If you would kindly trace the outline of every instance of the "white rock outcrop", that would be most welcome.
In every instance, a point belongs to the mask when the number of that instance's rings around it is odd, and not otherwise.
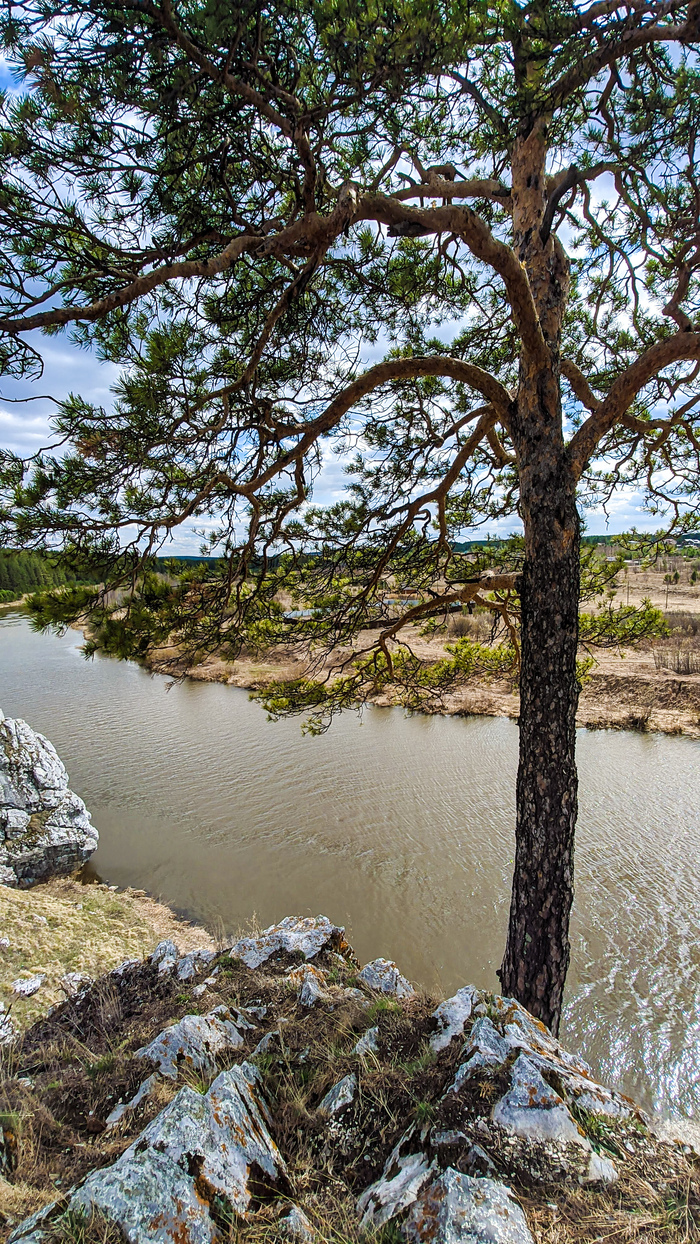
[[[355,1073],[351,1073],[338,1082],[324,1097],[318,1107],[319,1112],[330,1117],[340,1112],[354,1100],[357,1090],[357,1078]]]
[[[416,1145],[415,1129],[410,1127],[387,1158],[382,1176],[362,1193],[357,1203],[357,1211],[361,1218],[360,1227],[365,1230],[377,1229],[413,1204],[424,1186],[437,1174],[437,1163]]]
[[[430,1037],[430,1045],[433,1051],[437,1053],[446,1048],[455,1036],[462,1036],[466,1024],[470,1018],[478,994],[474,986],[466,986],[457,991],[455,995],[441,1003],[434,1012],[432,1018],[436,1021],[437,1031]]]
[[[136,1051],[136,1057],[145,1059],[153,1063],[161,1076],[177,1080],[180,1071],[186,1069],[205,1074],[213,1074],[217,1066],[217,1056],[229,1050],[239,1048],[245,1041],[234,1021],[230,1011],[222,1006],[204,1016],[186,1015],[181,1020],[165,1029],[148,1045]]]
[[[26,888],[55,876],[70,874],[80,868],[90,857],[98,845],[98,835],[83,801],[69,789],[67,773],[52,744],[23,721],[6,718],[0,721],[0,883],[18,888]]]
[[[366,965],[358,974],[358,980],[372,990],[400,998],[406,998],[414,995],[415,991],[408,980],[403,976],[395,962],[382,958],[378,958]]]
[[[505,1185],[488,1178],[476,1179],[448,1167],[439,1178],[424,1188],[412,1206],[403,1228],[403,1234],[410,1244],[534,1244],[523,1210]]]
[[[185,1086],[112,1166],[93,1171],[71,1197],[67,1207],[73,1215],[88,1219],[95,1209],[118,1226],[130,1244],[213,1244],[220,1236],[212,1211],[218,1205],[245,1216],[252,1198],[251,1181],[268,1186],[271,1192],[286,1190],[286,1165],[268,1129],[270,1115],[260,1091],[259,1075],[254,1065],[244,1063],[220,1074],[204,1096]],[[11,1244],[40,1244],[49,1237],[53,1220],[67,1208],[64,1201],[25,1221],[10,1237]]]
[[[312,1088],[294,1127],[306,1126],[309,1158],[342,1182],[344,1168],[366,1173],[353,1185],[358,1230],[375,1232],[391,1221],[390,1236],[412,1244],[533,1244],[527,1221],[513,1191],[583,1188],[613,1183],[624,1174],[628,1154],[659,1160],[646,1119],[632,1101],[597,1082],[584,1060],[565,1051],[555,1037],[517,1002],[467,985],[433,1009],[416,1003],[412,987],[392,961],[376,959],[357,974],[363,991],[330,980],[329,956],[319,965],[307,961],[338,944],[343,931],[322,918],[292,918],[238,944],[237,959],[265,965],[256,980],[238,964],[215,965],[210,981],[226,982],[228,1001],[204,1015],[186,1014],[135,1052],[144,1080],[130,1100],[115,1104],[105,1124],[133,1142],[112,1165],[93,1170],[78,1186],[14,1230],[6,1244],[49,1244],[66,1225],[65,1211],[88,1218],[94,1209],[116,1224],[129,1244],[214,1244],[236,1216],[253,1221],[264,1204],[266,1230],[275,1222],[275,1237],[310,1244],[324,1234],[315,1224],[318,1206],[288,1180],[284,1159],[296,1153],[284,1116],[273,1121],[263,1095],[266,1081],[274,1094],[281,1073],[313,1086],[317,1054],[327,1076],[330,1056],[339,1058],[331,1089],[318,1101]],[[173,942],[162,942],[142,969],[140,981],[167,993],[211,968],[210,952],[179,956]],[[400,1062],[409,1093],[378,1107],[370,1079],[376,1068],[395,1068]],[[175,1096],[138,1135],[137,1110],[158,1110],[165,1079]],[[365,1031],[357,1000],[371,1001],[376,1023]],[[188,1071],[197,1073],[202,1092],[172,1084]],[[128,963],[110,973],[112,985],[126,988]],[[336,1036],[331,1016],[338,1007],[342,1046],[325,1043]],[[289,964],[287,955],[301,952],[305,960]],[[416,1103],[403,1118],[401,1101]],[[377,993],[398,999],[388,1007]],[[320,997],[317,1014],[305,1009]],[[351,951],[343,965],[355,967]],[[388,1132],[376,1124],[391,1119]]]
[[[315,917],[287,917],[278,924],[270,926],[261,935],[242,938],[233,944],[230,950],[231,957],[239,959],[253,970],[280,953],[291,955],[300,954],[308,961],[325,950],[340,950],[346,946],[343,928],[336,926],[324,916]]]

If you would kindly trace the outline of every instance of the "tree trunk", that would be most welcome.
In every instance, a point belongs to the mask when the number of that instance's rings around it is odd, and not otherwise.
[[[522,579],[522,650],[519,767],[517,785],[516,850],[509,929],[505,954],[499,974],[503,993],[515,997],[556,1034],[559,1028],[564,985],[569,961],[569,919],[573,896],[574,833],[577,813],[577,775],[575,759],[575,722],[578,694],[576,671],[579,595],[579,526],[574,483],[566,461],[559,424],[541,415],[529,423],[530,433],[537,425],[537,447],[524,445],[521,466],[521,499],[525,530],[526,556]],[[548,453],[543,443],[552,438]]]

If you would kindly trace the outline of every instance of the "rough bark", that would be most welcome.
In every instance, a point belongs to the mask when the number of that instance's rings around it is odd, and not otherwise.
[[[578,693],[576,673],[579,593],[579,526],[573,481],[566,464],[550,471],[538,471],[529,491],[526,521],[526,558],[522,578],[522,656],[519,767],[517,785],[516,846],[509,928],[505,953],[499,974],[504,994],[515,997],[556,1033],[559,1027],[565,979],[569,962],[569,919],[573,896],[574,835],[577,812],[577,775],[575,759],[575,723]]]
[[[528,275],[545,345],[545,354],[531,352],[523,341],[518,392],[511,411],[511,428],[518,458],[521,507],[525,537],[525,559],[521,588],[522,623],[520,745],[516,814],[516,849],[509,929],[500,976],[503,992],[516,998],[554,1031],[558,1031],[569,956],[569,919],[573,896],[573,859],[577,801],[575,726],[578,691],[576,672],[579,596],[579,523],[576,505],[576,476],[563,440],[560,361],[561,327],[568,297],[569,269],[562,247],[541,229],[546,212],[546,126],[540,122],[516,142],[513,155],[513,216],[516,253]]]

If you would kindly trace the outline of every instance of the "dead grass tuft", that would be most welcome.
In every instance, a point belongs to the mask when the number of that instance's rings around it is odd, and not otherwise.
[[[542,1197],[521,1197],[536,1244],[657,1244],[696,1244],[700,1238],[700,1185],[697,1166],[686,1163],[686,1169],[668,1180],[660,1179],[658,1170],[623,1172],[618,1183],[609,1190],[569,1189],[563,1195],[560,1189],[547,1189]]]

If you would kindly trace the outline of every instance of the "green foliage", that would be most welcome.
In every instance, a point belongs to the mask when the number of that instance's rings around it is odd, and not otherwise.
[[[395,999],[391,998],[379,997],[370,1003],[366,1011],[366,1016],[369,1021],[375,1020],[386,1014],[395,1014],[401,1011],[400,1003]]]
[[[639,607],[621,605],[616,607],[611,601],[599,607],[595,614],[582,613],[579,620],[580,640],[585,647],[593,646],[603,648],[632,645],[642,639],[657,638],[668,634],[668,628],[661,610],[653,606],[649,600],[645,598]]]
[[[13,600],[25,594],[40,591],[45,588],[57,585],[74,584],[81,581],[96,582],[95,575],[86,568],[77,569],[64,559],[41,553],[18,550],[0,549],[0,599]]]

